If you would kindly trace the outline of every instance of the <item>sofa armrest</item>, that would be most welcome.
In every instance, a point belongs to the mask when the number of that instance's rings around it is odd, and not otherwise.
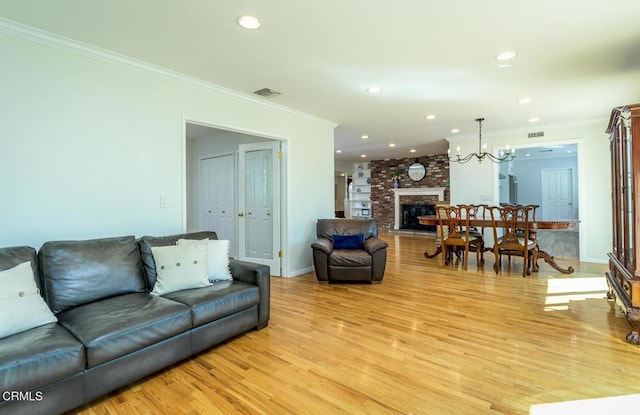
[[[364,249],[371,255],[380,250],[388,247],[388,244],[384,241],[376,237],[372,237],[370,238],[365,240],[363,246],[364,244]]]
[[[258,264],[234,259],[230,259],[229,264],[231,273],[234,280],[241,281],[252,284],[257,285],[259,289],[260,302],[258,310],[258,323],[257,330],[267,326],[270,315],[270,267],[266,265]]]
[[[312,249],[316,250],[316,249],[321,251],[328,255],[330,255],[333,250],[333,244],[331,240],[324,238],[319,238],[315,240],[314,240],[311,245]]]

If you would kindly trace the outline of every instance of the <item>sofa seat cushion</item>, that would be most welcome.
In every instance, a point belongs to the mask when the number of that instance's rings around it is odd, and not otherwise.
[[[0,391],[27,391],[37,389],[82,372],[85,367],[85,354],[83,345],[66,330],[56,323],[51,323],[28,330],[0,339]]]
[[[253,306],[259,303],[259,290],[257,286],[243,282],[242,281],[221,281],[215,282],[208,287],[185,290],[172,293],[166,295],[164,297],[186,305],[192,309],[193,326],[196,327],[221,318],[235,313]]]
[[[362,249],[339,249],[337,250],[333,250],[328,259],[330,266],[357,267],[366,267],[372,265],[372,256]]]
[[[76,307],[58,314],[58,321],[83,343],[86,349],[88,369],[100,364],[141,349],[191,329],[191,317],[189,308],[182,304],[147,293],[131,293],[101,300]]]

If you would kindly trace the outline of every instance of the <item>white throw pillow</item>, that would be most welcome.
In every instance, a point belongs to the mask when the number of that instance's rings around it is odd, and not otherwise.
[[[229,267],[229,260],[230,240],[210,240],[206,239],[207,245],[208,277],[210,281],[215,281],[232,280],[232,276]],[[179,239],[177,243],[179,245],[202,241],[184,239]]]
[[[207,246],[205,241],[186,245],[175,245],[159,247],[152,247],[152,253],[156,266],[157,278],[151,294],[160,295],[182,290],[209,286],[211,284],[208,279],[207,268]]]
[[[57,322],[57,318],[53,314],[39,293],[30,262],[24,262],[10,269],[0,272],[0,338],[8,336],[53,322]]]

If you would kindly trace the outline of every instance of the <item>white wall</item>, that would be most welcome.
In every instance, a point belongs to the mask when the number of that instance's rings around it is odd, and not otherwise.
[[[347,185],[347,177],[346,172],[344,175],[340,175],[336,174],[334,179],[335,185],[334,199],[335,203],[335,210],[340,211],[345,210],[345,205],[344,201],[347,195],[346,187]]]
[[[500,148],[507,143],[516,147],[526,147],[539,146],[547,143],[578,142],[578,164],[580,212],[580,257],[582,261],[607,263],[606,253],[611,250],[611,200],[610,165],[608,137],[604,132],[607,125],[608,114],[603,114],[603,119],[589,124],[570,126],[537,125],[535,131],[544,131],[544,137],[536,139],[527,139],[527,131],[517,131],[494,134],[483,132],[483,141],[490,147]],[[465,164],[451,163],[450,171],[451,177],[451,203],[498,203],[498,166],[485,160],[481,165],[473,160]],[[457,138],[450,140],[451,148],[461,145],[463,155],[477,150],[477,135]]]
[[[287,212],[284,259],[286,275],[295,275],[311,269],[310,241],[314,238],[315,218],[333,215],[332,195],[334,191],[333,140],[334,123],[183,77],[145,65],[131,65],[126,59],[86,48],[80,49],[72,43],[53,36],[27,31],[14,27],[18,37],[0,33],[0,109],[2,116],[0,127],[0,246],[29,245],[38,248],[46,240],[95,238],[128,234],[139,236],[183,232],[186,228],[185,196],[186,190],[184,119],[194,119],[248,133],[280,138],[287,141]],[[169,208],[160,208],[160,195],[168,197]]]

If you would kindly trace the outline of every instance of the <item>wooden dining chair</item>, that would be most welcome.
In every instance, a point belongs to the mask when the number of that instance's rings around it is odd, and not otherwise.
[[[469,233],[470,237],[477,239],[479,243],[470,245],[470,249],[475,247],[476,254],[480,256],[480,263],[484,264],[485,236],[484,238],[485,226],[479,226],[469,225]],[[470,220],[478,219],[479,220],[485,220],[488,205],[484,204],[472,204],[470,205],[462,205],[466,210]]]
[[[438,206],[436,207],[439,224],[442,252],[442,262],[443,266],[448,265],[453,257],[454,249],[458,249],[463,248],[463,269],[467,271],[470,246],[476,251],[478,264],[480,264],[480,243],[477,238],[469,235],[469,220],[470,218],[467,206]]]
[[[536,212],[538,207],[539,209],[539,205],[531,204],[526,205],[518,204],[501,204],[502,207],[519,208],[527,208],[525,209],[518,209],[518,214],[522,216],[522,215],[526,214],[528,217],[530,222],[531,221],[536,221]]]
[[[517,204],[519,205],[512,205],[521,209],[517,209],[518,213],[521,217],[525,215],[528,217],[530,223],[531,221],[536,222],[536,212],[540,205],[531,204],[525,205]],[[537,262],[537,251],[539,250],[539,246],[537,240],[537,233],[530,230],[526,237],[535,244],[535,249],[533,249],[533,263]],[[523,238],[525,237],[525,233],[524,229],[517,229],[516,232],[518,236]],[[512,256],[508,255],[509,264],[511,261],[511,257]]]
[[[492,225],[494,240],[494,245],[493,249],[495,257],[495,262],[494,267],[496,274],[501,271],[502,259],[502,255],[513,256],[521,256],[523,259],[523,278],[530,273],[530,265],[534,262],[533,254],[538,245],[529,238],[529,223],[532,216],[531,212],[532,206],[512,205],[510,206],[493,206],[489,208]]]
[[[443,252],[442,249],[443,249],[441,244],[442,238],[442,234],[443,234],[438,222],[436,222],[436,238],[434,242],[434,244],[436,248],[436,252],[430,257],[434,257],[439,252]],[[444,202],[440,201],[436,203],[435,209],[436,213],[436,217],[438,217],[437,212],[439,207],[449,207],[450,205],[451,204]],[[444,230],[448,231],[448,227],[445,227]]]

